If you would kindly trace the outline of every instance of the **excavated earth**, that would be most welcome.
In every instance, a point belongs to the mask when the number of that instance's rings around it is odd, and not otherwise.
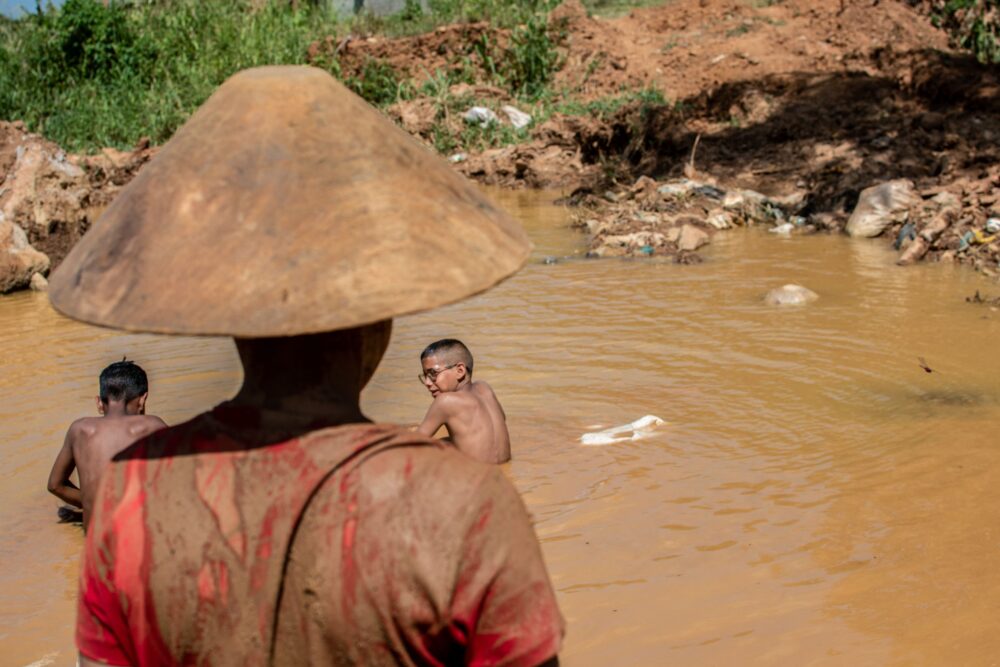
[[[899,243],[902,260],[914,261],[908,246],[923,237],[919,258],[966,263],[993,277],[998,273],[1000,237],[985,232],[987,219],[1000,215],[998,80],[995,70],[949,47],[948,37],[917,10],[898,0],[678,0],[613,18],[591,18],[577,0],[569,0],[552,12],[550,22],[561,35],[561,65],[553,87],[566,98],[585,103],[619,96],[627,90],[659,89],[667,104],[633,103],[603,115],[554,114],[530,126],[527,142],[452,156],[458,170],[485,185],[560,189],[575,208],[579,226],[590,233],[592,255],[664,255],[682,262],[697,261],[697,250],[721,230],[740,225],[765,224],[790,234],[842,230],[865,188],[899,178],[910,182],[916,196],[902,214],[894,215],[881,237]],[[22,226],[31,244],[56,264],[119,187],[149,158],[150,148],[74,158],[12,124],[0,127],[0,215]],[[462,68],[483,73],[476,42],[503,50],[511,34],[479,23],[443,27],[424,35],[394,39],[360,35],[333,37],[313,43],[308,56],[319,65],[336,57],[344,76],[359,76],[370,61],[387,63],[418,86],[439,71]],[[430,145],[436,122],[459,128],[464,121],[427,95],[393,105],[388,113],[404,128]],[[44,146],[50,158],[34,177],[37,191],[12,208],[11,181],[25,182],[22,145]],[[483,75],[474,82],[451,87],[447,95],[478,100],[496,108],[515,101]]]

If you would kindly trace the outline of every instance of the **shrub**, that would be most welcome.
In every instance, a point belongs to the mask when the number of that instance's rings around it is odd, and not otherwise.
[[[931,13],[934,24],[947,30],[957,45],[970,50],[981,63],[1000,63],[1000,0],[930,0]]]
[[[556,41],[552,38],[545,14],[536,14],[528,19],[526,23],[515,28],[511,35],[511,42],[504,60],[503,74],[507,84],[514,93],[532,99],[538,99],[552,79],[560,61]]]

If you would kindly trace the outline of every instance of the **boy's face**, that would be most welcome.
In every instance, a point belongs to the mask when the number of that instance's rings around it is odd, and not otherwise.
[[[421,381],[434,398],[440,393],[445,392],[455,391],[461,381],[465,376],[465,367],[463,363],[450,362],[435,355],[431,355],[422,360],[423,375],[422,373]]]

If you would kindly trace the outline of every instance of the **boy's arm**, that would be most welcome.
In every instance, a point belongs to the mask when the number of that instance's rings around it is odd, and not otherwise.
[[[70,475],[76,467],[72,446],[74,437],[74,426],[71,425],[66,434],[63,445],[51,469],[47,487],[48,491],[71,505],[82,508],[82,497],[80,489],[69,480]]]
[[[438,430],[441,426],[446,424],[449,416],[446,406],[446,401],[442,400],[443,396],[434,400],[422,422],[417,428],[417,432],[427,437],[432,437]]]

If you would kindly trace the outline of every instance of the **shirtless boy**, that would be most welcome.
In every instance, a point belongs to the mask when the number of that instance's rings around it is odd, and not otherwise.
[[[442,425],[446,426],[452,443],[465,454],[486,463],[503,463],[511,460],[510,446],[505,414],[491,387],[483,381],[472,382],[473,359],[469,350],[462,342],[455,339],[443,339],[428,346],[421,354],[422,374],[418,377],[431,394],[434,400],[418,430],[422,435],[432,437]]]
[[[147,374],[135,363],[125,360],[111,364],[101,372],[99,382],[100,394],[96,400],[100,417],[86,417],[78,419],[71,424],[66,434],[63,446],[53,465],[48,482],[48,490],[70,505],[82,508],[84,529],[88,524],[92,500],[97,491],[101,475],[108,464],[115,455],[137,440],[167,425],[158,417],[145,415],[145,405],[148,394]],[[69,478],[75,467],[78,471],[80,486],[74,485]]]

